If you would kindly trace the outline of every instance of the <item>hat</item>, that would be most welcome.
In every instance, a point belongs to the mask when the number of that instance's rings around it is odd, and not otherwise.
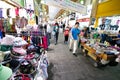
[[[2,62],[4,58],[4,56],[3,52],[0,51],[0,62]]]
[[[20,37],[16,37],[13,42],[13,46],[23,46],[28,44],[25,40]]]
[[[21,47],[13,47],[13,51],[19,54],[24,55],[26,54],[26,50]]]
[[[9,68],[2,65],[0,65],[0,80],[7,80],[9,77],[10,79],[10,77],[12,74],[12,70]]]

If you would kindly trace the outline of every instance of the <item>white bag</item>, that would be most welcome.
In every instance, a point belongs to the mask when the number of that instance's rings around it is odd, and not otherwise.
[[[53,37],[55,34],[55,32],[53,30],[52,33]]]

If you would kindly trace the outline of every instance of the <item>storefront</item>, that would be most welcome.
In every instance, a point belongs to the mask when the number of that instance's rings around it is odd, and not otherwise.
[[[19,5],[14,3],[15,2],[9,1],[0,1],[0,4],[3,4],[1,5],[0,6],[0,30],[2,30],[6,32],[15,32],[15,22],[16,16],[18,16],[17,8],[15,7],[21,7]]]
[[[120,7],[118,1],[119,0],[108,0],[108,1],[98,4],[98,6],[96,14],[96,22],[95,27],[98,27],[101,23],[102,25],[101,21],[102,23],[102,19],[106,19],[106,21],[104,20],[106,22],[108,22],[108,18],[110,22],[109,24],[113,26],[115,25],[119,26],[119,21],[120,11]],[[118,30],[119,30],[119,29],[118,28]]]

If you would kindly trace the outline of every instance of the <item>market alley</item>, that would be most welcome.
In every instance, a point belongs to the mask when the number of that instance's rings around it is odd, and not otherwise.
[[[83,55],[78,49],[78,55],[76,58],[70,51],[69,53],[68,45],[65,45],[63,41],[64,40],[63,38],[63,34],[60,34],[59,38],[58,43],[57,45],[54,45],[54,42],[52,38],[51,43],[51,44],[49,48],[50,48],[48,52],[49,65],[48,72],[49,76],[48,80],[119,80],[120,78],[120,73],[119,75],[120,69],[120,65],[116,66],[117,67],[112,67],[108,66],[103,68],[95,68],[93,65],[93,61],[88,57],[83,56]]]

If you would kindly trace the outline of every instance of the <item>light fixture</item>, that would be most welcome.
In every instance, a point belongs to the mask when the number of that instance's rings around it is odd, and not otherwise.
[[[42,2],[40,3],[45,4],[45,1],[43,0],[40,1]]]
[[[80,3],[83,4],[84,4],[84,0],[80,0]]]

